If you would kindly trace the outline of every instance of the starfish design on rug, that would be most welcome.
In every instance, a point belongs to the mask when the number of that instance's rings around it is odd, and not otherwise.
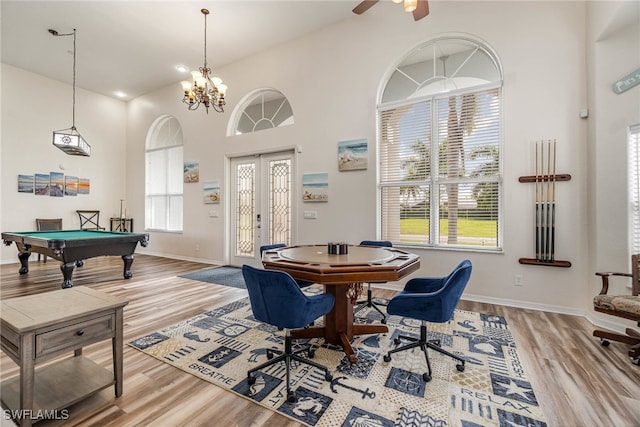
[[[528,394],[532,392],[531,388],[522,387],[512,380],[510,380],[508,384],[502,384],[505,388],[504,395],[519,395],[525,399],[529,400]]]

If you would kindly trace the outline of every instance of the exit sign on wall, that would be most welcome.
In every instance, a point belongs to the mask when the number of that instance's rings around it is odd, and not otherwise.
[[[618,94],[620,94],[639,84],[640,84],[640,68],[622,78],[616,82],[612,85],[613,91]]]

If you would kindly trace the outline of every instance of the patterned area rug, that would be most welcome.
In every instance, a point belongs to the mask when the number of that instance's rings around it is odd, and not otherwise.
[[[338,347],[322,346],[316,351],[314,361],[329,367],[333,374],[332,382],[325,382],[323,372],[304,364],[294,363],[292,369],[292,388],[297,392],[298,402],[287,403],[284,364],[277,364],[257,373],[257,381],[250,387],[246,380],[247,370],[266,361],[266,348],[283,349],[283,331],[254,320],[248,297],[223,306],[214,308],[198,316],[132,341],[130,345],[162,361],[310,426],[454,426],[469,427],[492,426],[546,426],[545,418],[523,367],[513,338],[503,317],[486,314],[457,310],[452,321],[446,324],[430,324],[429,339],[440,339],[443,347],[467,358],[465,372],[457,372],[454,360],[433,351],[429,352],[433,370],[433,379],[427,384],[422,379],[422,373],[426,372],[426,362],[420,349],[393,354],[391,362],[385,363],[382,358],[399,334],[419,337],[420,322],[395,316],[388,317],[389,333],[356,337],[352,345],[357,352],[358,362],[352,366]],[[378,322],[381,316],[373,310],[367,309],[358,313],[358,322]],[[311,341],[321,346],[323,340]]]

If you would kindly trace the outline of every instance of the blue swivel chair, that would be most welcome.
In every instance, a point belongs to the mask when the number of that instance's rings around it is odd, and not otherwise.
[[[465,359],[440,348],[440,340],[427,340],[427,322],[442,323],[448,322],[452,317],[455,309],[470,278],[472,267],[470,260],[463,260],[448,276],[436,278],[418,278],[412,279],[405,285],[405,289],[392,298],[387,307],[388,315],[396,315],[421,320],[420,335],[419,339],[411,337],[401,336],[395,340],[396,347],[403,340],[411,341],[411,343],[391,350],[384,357],[385,362],[391,361],[391,354],[419,347],[424,352],[429,372],[423,374],[423,380],[428,383],[432,378],[432,371],[427,350],[429,348],[453,358],[461,362],[456,365],[457,370],[461,372],[465,370]]]
[[[382,311],[372,300],[371,283],[368,283],[367,294],[367,299],[362,301],[357,301],[356,306],[354,309],[354,314],[356,314],[363,309],[367,307],[373,308],[381,314],[382,318],[381,323],[386,324],[386,315]],[[360,246],[392,247],[392,243],[389,241],[383,241],[365,240],[360,243]]]
[[[300,356],[299,353],[307,352],[309,358],[314,358],[315,348],[309,345],[293,350],[290,329],[304,328],[317,318],[326,314],[332,310],[335,300],[333,295],[325,293],[318,295],[306,296],[288,273],[279,271],[258,269],[244,264],[242,270],[249,296],[254,318],[259,321],[275,326],[285,331],[285,351],[267,350],[268,361],[252,369],[247,372],[247,380],[249,385],[255,384],[256,378],[253,373],[280,362],[285,362],[286,372],[287,400],[292,403],[296,401],[295,392],[290,389],[290,372],[291,362],[295,361],[312,366],[324,371],[326,380],[331,382],[332,376],[327,367],[321,365]],[[280,354],[273,359],[273,353]]]
[[[262,256],[265,251],[286,247],[288,245],[281,243],[276,244],[264,245],[260,247],[260,255]],[[315,284],[312,282],[304,281],[302,280],[294,279],[298,285],[302,288]]]

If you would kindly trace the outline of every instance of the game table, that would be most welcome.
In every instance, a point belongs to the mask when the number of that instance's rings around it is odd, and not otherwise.
[[[348,245],[348,254],[329,254],[327,245],[308,245],[273,249],[263,252],[262,262],[265,269],[285,271],[295,279],[323,284],[326,292],[335,296],[334,308],[325,316],[324,326],[294,330],[290,331],[293,338],[305,338],[324,337],[326,342],[342,346],[351,363],[356,363],[356,356],[350,343],[354,336],[389,332],[385,324],[354,324],[353,306],[361,291],[363,282],[378,283],[396,281],[419,269],[421,260],[417,255],[395,248]]]
[[[76,266],[82,267],[85,259],[100,256],[121,256],[124,263],[123,278],[128,279],[132,277],[131,266],[133,262],[133,254],[139,241],[145,248],[148,244],[149,234],[121,232],[114,232],[99,230],[60,230],[56,231],[2,232],[1,237],[5,245],[9,246],[14,241],[19,252],[18,257],[21,264],[19,271],[21,276],[29,272],[28,259],[33,252],[42,254],[60,261],[63,278],[62,288],[69,288],[73,286],[72,279],[72,274]]]

